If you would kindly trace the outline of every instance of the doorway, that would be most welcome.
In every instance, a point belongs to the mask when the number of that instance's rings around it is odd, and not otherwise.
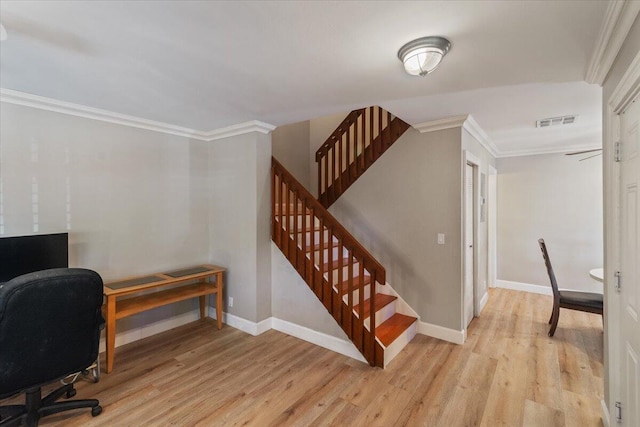
[[[477,237],[478,219],[478,182],[479,168],[480,160],[465,150],[464,153],[463,194],[463,309],[462,317],[464,328],[467,329],[472,320],[478,313],[478,302],[477,281],[478,259]]]
[[[640,342],[640,272],[637,265],[640,254],[640,61],[639,53],[632,62],[608,101],[605,112],[605,133],[603,165],[605,169],[605,264],[604,268],[605,316],[605,341],[609,355],[607,364],[609,391],[606,408],[612,425],[615,419],[623,426],[635,425],[640,419]]]

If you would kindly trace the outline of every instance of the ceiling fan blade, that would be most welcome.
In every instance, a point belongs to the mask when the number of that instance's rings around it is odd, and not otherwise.
[[[603,153],[598,153],[581,159],[578,160],[581,161],[582,161],[595,157],[599,156]]]
[[[573,152],[564,154],[569,156],[574,155],[583,154],[602,150],[602,148],[597,148],[599,149],[593,149],[581,151]]]

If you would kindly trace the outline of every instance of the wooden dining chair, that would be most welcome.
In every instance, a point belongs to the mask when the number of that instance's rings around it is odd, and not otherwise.
[[[553,293],[553,307],[551,316],[549,322],[551,326],[548,335],[553,337],[558,323],[560,308],[564,308],[603,315],[603,294],[599,293],[588,292],[559,289],[557,283],[546,246],[544,239],[540,238],[538,242],[541,249],[549,277]]]

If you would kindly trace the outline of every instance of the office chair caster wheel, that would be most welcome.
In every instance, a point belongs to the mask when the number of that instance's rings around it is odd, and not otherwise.
[[[98,406],[92,408],[91,411],[92,416],[95,417],[101,414],[102,410],[102,407],[98,405]]]
[[[69,390],[68,390],[66,394],[66,398],[68,399],[74,397],[76,395],[77,391],[73,388]]]

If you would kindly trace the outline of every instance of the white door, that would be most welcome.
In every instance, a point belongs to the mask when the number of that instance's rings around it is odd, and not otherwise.
[[[474,167],[468,163],[465,166],[465,200],[464,253],[465,258],[464,287],[464,318],[466,328],[474,317],[474,222]]]
[[[636,98],[620,116],[621,122],[620,203],[620,237],[621,245],[620,249],[621,259],[620,269],[621,283],[621,304],[620,317],[621,335],[620,362],[622,385],[622,394],[621,398],[623,423],[628,426],[640,426],[640,277],[639,273],[640,257],[640,153],[640,98]]]

